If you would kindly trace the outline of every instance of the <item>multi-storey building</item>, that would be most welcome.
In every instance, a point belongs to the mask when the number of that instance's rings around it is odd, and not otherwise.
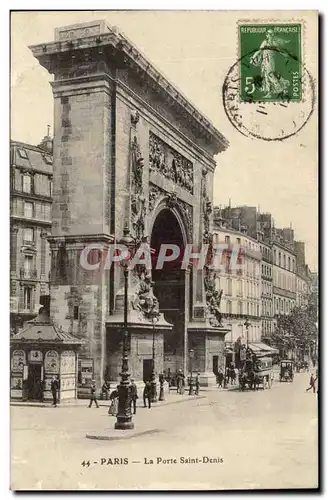
[[[51,138],[47,135],[38,147],[15,141],[11,141],[10,175],[11,173],[10,196],[10,311],[12,332],[16,333],[24,322],[34,317],[38,312],[40,305],[45,303],[49,294],[50,251],[47,237],[51,229],[52,181],[52,156],[50,148]]]
[[[231,331],[226,336],[227,345],[232,344],[240,337],[251,342],[259,342],[261,338],[261,254],[258,241],[247,235],[247,226],[240,226],[240,231],[235,230],[229,220],[221,218],[220,209],[215,209],[214,215],[213,243],[215,248],[220,244],[225,244],[229,246],[223,253],[223,267],[218,271],[216,285],[218,289],[223,290],[221,302],[221,309],[224,320],[224,325]],[[236,247],[240,247],[236,269],[232,262],[232,253]],[[245,327],[246,318],[250,324],[248,328]],[[227,256],[224,258],[225,251]]]
[[[305,262],[305,243],[301,241],[295,241],[296,263],[296,305],[300,307],[304,306],[307,304],[310,291],[311,288],[310,284],[310,280],[309,269]]]
[[[273,254],[273,299],[274,315],[288,315],[296,305],[296,253],[294,247],[294,243],[293,230],[288,228],[286,229],[277,229],[273,230],[272,250]]]
[[[270,243],[263,241],[263,233],[259,235],[259,244],[262,257],[261,266],[261,297],[262,305],[261,309],[262,313],[261,323],[262,329],[262,337],[265,338],[269,337],[273,331],[273,285],[272,287],[273,275],[272,252]]]

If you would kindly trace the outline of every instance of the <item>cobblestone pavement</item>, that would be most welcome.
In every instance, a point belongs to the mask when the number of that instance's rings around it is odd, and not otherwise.
[[[115,418],[108,416],[106,408],[87,408],[82,406],[55,408],[11,407],[12,435],[12,472],[11,483],[12,489],[213,489],[317,487],[317,395],[305,392],[310,374],[297,374],[293,383],[275,383],[272,389],[242,392],[236,391],[207,391],[201,399],[186,398],[178,404],[179,396],[170,395],[170,404],[150,409],[138,408],[135,420],[135,429],[148,429],[149,434],[128,439],[111,441],[98,441],[85,439],[87,432],[113,433]]]

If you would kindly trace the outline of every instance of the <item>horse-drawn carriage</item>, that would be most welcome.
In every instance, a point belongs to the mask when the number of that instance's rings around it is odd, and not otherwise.
[[[304,360],[297,360],[295,364],[296,372],[299,373],[302,371],[304,372],[308,372],[309,370],[309,362]]]
[[[240,369],[239,376],[239,388],[242,392],[247,389],[257,390],[260,388],[264,389],[267,388],[271,388],[273,379],[272,363],[272,359],[269,357],[257,358],[254,356],[246,360],[243,367]]]
[[[280,365],[280,382],[293,382],[294,375],[293,366],[293,361],[291,360],[281,360]]]

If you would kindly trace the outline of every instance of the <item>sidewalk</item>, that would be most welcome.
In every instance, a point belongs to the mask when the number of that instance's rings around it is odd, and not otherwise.
[[[184,395],[180,395],[171,392],[165,396],[165,401],[158,401],[157,403],[153,403],[154,407],[159,407],[186,402],[192,400],[202,399],[206,397],[206,395],[190,396],[186,393]],[[32,407],[36,407],[45,408],[53,406],[51,402],[37,402],[25,401],[27,402],[19,401],[13,401],[9,403],[11,406]],[[59,403],[57,405],[58,408],[76,407],[87,407],[89,403],[89,399],[77,399],[75,400],[70,400]],[[98,400],[99,406],[108,408],[111,403],[107,400]],[[143,406],[142,405],[142,398],[139,397],[139,407]]]

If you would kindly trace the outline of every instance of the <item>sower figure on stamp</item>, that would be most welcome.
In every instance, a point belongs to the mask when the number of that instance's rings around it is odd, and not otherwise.
[[[52,406],[57,407],[57,393],[59,389],[59,381],[57,377],[53,377],[51,384],[51,389],[53,400]]]
[[[95,380],[92,380],[92,383],[90,391],[90,402],[88,407],[90,408],[91,407],[93,402],[95,402],[97,408],[99,408],[98,402],[96,398],[96,387]]]
[[[147,402],[148,400],[148,408],[151,408],[151,403],[152,389],[151,385],[149,381],[146,381],[143,393],[143,397],[144,407],[147,407],[146,401]]]
[[[137,387],[134,381],[134,379],[131,379],[131,399],[133,406],[133,413],[136,414],[136,403],[138,398]]]
[[[263,79],[262,88],[261,87],[262,92],[266,94],[264,98],[271,98],[273,94],[282,96],[287,95],[290,82],[277,73],[276,68],[276,58],[280,55],[285,56],[285,52],[279,48],[290,41],[288,40],[283,40],[275,36],[275,35],[272,29],[268,29],[265,36],[265,40],[261,44],[259,49],[250,57],[250,63],[256,66],[261,66],[261,75]]]

